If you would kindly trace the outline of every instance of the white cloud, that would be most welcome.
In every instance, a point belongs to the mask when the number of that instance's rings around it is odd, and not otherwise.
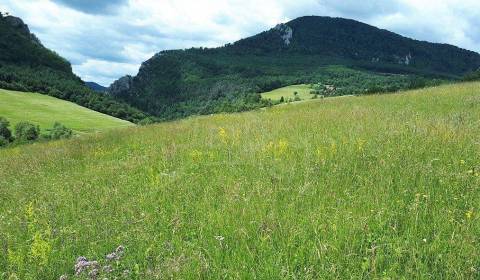
[[[54,50],[71,61],[75,72],[84,80],[91,80],[107,85],[115,79],[126,74],[134,75],[142,62],[160,50],[204,46],[210,47],[219,46],[263,31],[280,22],[284,22],[304,15],[340,16],[355,19],[417,39],[453,44],[480,52],[480,35],[477,31],[480,21],[480,0],[366,0],[362,1],[350,0],[341,1],[331,0],[191,0],[111,0],[100,3],[96,1],[64,0],[4,0],[0,5],[0,10],[9,12],[23,18],[46,46]],[[112,3],[116,3],[116,8],[112,9]]]

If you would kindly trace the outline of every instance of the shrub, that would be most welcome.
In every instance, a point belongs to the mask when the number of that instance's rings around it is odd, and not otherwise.
[[[148,117],[146,118],[145,118],[138,122],[138,125],[145,126],[145,125],[149,125],[155,123],[155,122],[152,118]]]
[[[285,101],[285,100],[283,96],[280,98],[280,103],[286,102]]]
[[[0,136],[0,147],[3,147],[9,144],[9,141],[7,140],[2,136]]]
[[[66,139],[70,138],[73,134],[73,131],[62,124],[58,122],[55,122],[53,128],[51,129],[49,129],[49,133],[48,138],[55,140],[62,139]]]
[[[2,117],[0,117],[0,137],[3,138],[3,141],[10,142],[12,139],[12,134],[10,129],[9,128],[10,124],[8,120]],[[0,146],[2,146],[1,143]]]
[[[297,95],[295,95],[294,100],[295,101],[301,101],[301,98]]]
[[[26,122],[20,122],[16,124],[15,129],[15,135],[16,141],[22,142],[31,141],[38,139],[40,132],[39,126],[34,126],[36,125]]]

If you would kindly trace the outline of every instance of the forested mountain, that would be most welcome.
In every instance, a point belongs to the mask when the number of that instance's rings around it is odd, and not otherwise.
[[[337,18],[310,16],[299,18],[256,35],[222,47],[210,49],[201,48],[182,50],[162,51],[143,63],[136,77],[126,76],[115,82],[109,89],[110,94],[154,115],[165,119],[223,111],[236,111],[263,106],[258,93],[286,85],[302,83],[330,83],[341,89],[337,94],[388,91],[417,87],[430,83],[433,78],[456,79],[480,67],[480,54],[449,45],[430,43],[407,38],[394,33],[352,20]]]
[[[87,82],[89,81],[85,82],[85,85],[94,91],[99,92],[104,92],[108,89],[107,88],[97,83],[93,82]]]
[[[148,117],[145,113],[123,102],[106,95],[94,92],[85,85],[81,79],[74,75],[69,62],[54,52],[44,47],[35,35],[31,33],[27,25],[18,17],[0,15],[0,88],[23,91],[39,92],[76,103],[82,106],[126,120],[137,122]]]

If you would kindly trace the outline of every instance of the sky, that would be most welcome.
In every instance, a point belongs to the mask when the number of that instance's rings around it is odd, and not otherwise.
[[[22,18],[45,46],[55,51],[70,61],[74,72],[85,81],[93,81],[106,86],[123,75],[136,75],[141,63],[161,50],[197,47],[215,47],[247,37],[269,29],[280,23],[307,15],[342,17],[354,19],[416,39],[456,45],[468,49],[480,52],[480,0],[474,0],[314,0],[131,0],[1,0],[0,10]]]

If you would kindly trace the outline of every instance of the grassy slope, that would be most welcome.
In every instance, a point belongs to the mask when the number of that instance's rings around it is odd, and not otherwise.
[[[295,96],[293,92],[298,92],[298,97],[302,99],[303,100],[311,99],[313,95],[310,94],[311,89],[309,85],[303,84],[299,85],[295,85],[284,87],[268,92],[263,93],[261,94],[262,98],[266,99],[270,99],[276,101],[280,100],[283,95],[284,98],[286,102],[290,99],[292,99],[293,100]]]
[[[130,268],[134,279],[182,278],[199,279],[223,278],[264,279],[288,278],[315,279],[376,278],[384,277],[412,279],[478,279],[480,269],[478,260],[480,228],[480,144],[480,83],[445,86],[401,94],[325,99],[240,114],[200,117],[148,127],[112,131],[101,135],[89,135],[77,139],[24,146],[0,151],[0,275],[16,274],[22,279],[57,279],[63,272],[72,275],[74,260],[81,255],[104,262],[105,255],[120,244],[127,246],[126,254],[118,269]]]
[[[6,117],[14,126],[16,122],[27,121],[40,125],[42,129],[51,128],[56,120],[70,128],[78,132],[90,132],[104,130],[119,127],[124,127],[132,125],[130,122],[118,119],[80,106],[73,103],[45,95],[34,93],[28,93],[4,90],[0,89],[0,116]]]

